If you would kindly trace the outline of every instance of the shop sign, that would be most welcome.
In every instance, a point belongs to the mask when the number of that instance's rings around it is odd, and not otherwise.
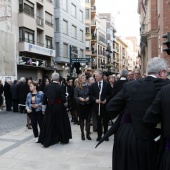
[[[24,42],[24,46],[25,50],[26,51],[30,52],[44,55],[48,56],[55,57],[55,50],[54,50],[47,48],[46,48],[32,44]]]

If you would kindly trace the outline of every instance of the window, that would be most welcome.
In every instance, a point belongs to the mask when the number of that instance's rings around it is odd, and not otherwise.
[[[68,22],[64,20],[63,21],[63,32],[64,34],[68,34]]]
[[[74,38],[78,37],[76,35],[76,26],[72,25],[72,37]]]
[[[46,37],[46,48],[52,49],[52,38],[47,36]]]
[[[89,9],[86,9],[85,12],[85,18],[88,19],[90,18],[89,11]]]
[[[59,0],[54,0],[55,4],[55,7],[58,8],[59,8]]]
[[[84,42],[83,41],[83,30],[80,30],[80,41]]]
[[[83,22],[83,13],[80,9],[80,21]]]
[[[52,15],[50,13],[46,12],[45,13],[45,23],[50,26],[53,26],[52,21]]]
[[[86,50],[90,50],[90,41],[86,41]]]
[[[23,27],[20,27],[19,30],[19,42],[27,42],[32,44],[36,43],[34,41],[34,31]]]
[[[67,10],[67,0],[63,0],[62,3],[63,1],[63,8],[66,12]]]
[[[90,26],[87,26],[86,24],[86,33],[90,33]]]
[[[76,17],[76,7],[73,3],[72,6],[72,16]]]
[[[68,57],[68,44],[64,43],[63,46],[63,57],[69,58]]]
[[[59,32],[59,18],[54,19],[56,20],[56,32]]]
[[[59,57],[60,55],[60,53],[59,44],[60,46],[59,42],[56,42],[56,57]]]
[[[83,49],[80,49],[80,58],[83,58],[84,57],[84,53]]]
[[[89,3],[89,0],[85,0],[85,3]]]
[[[19,0],[19,12],[24,12],[29,15],[34,17],[34,4],[26,0]]]

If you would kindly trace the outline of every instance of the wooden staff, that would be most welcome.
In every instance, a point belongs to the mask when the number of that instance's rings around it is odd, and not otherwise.
[[[100,104],[99,102],[98,114],[100,117]],[[101,91],[100,89],[99,96],[99,101],[101,101]]]

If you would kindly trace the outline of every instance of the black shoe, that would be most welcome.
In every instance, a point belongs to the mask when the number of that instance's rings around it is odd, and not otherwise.
[[[97,137],[96,141],[100,141],[101,139],[101,137]]]
[[[89,140],[91,140],[91,137],[88,135],[85,137]]]
[[[81,138],[84,142],[85,139],[84,132],[83,134],[82,132]]]
[[[109,141],[109,138],[106,138],[105,141]]]

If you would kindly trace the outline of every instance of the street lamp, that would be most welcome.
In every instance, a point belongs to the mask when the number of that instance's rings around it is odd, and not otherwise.
[[[103,62],[101,62],[101,63],[102,73],[105,66]]]
[[[108,66],[110,62],[110,56],[111,58],[110,54],[112,53],[109,43],[108,43],[106,51],[107,61]],[[110,67],[108,67],[108,73],[110,71]]]

